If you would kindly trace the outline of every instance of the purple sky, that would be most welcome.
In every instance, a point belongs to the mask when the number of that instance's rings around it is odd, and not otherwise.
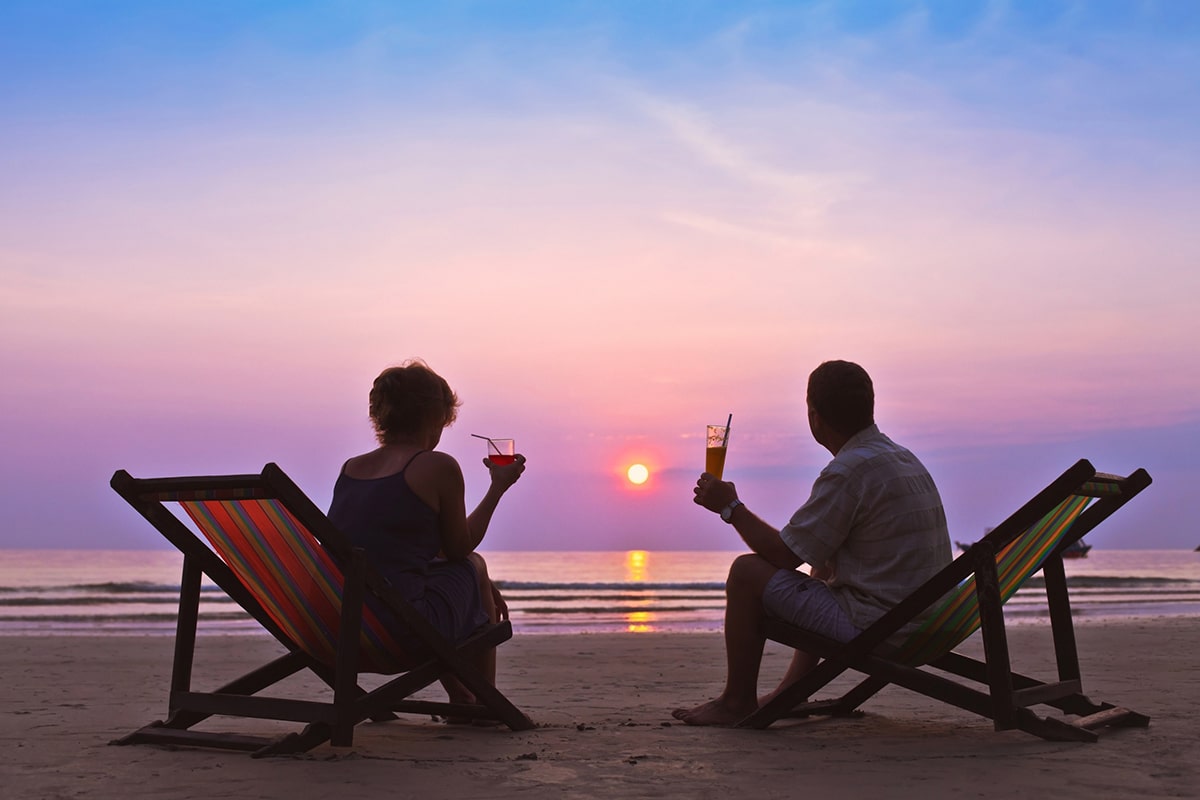
[[[890,2],[689,4],[684,16],[672,4],[450,3],[417,9],[365,3],[12,3],[0,7],[0,410],[0,547],[161,547],[158,536],[106,486],[114,468],[141,476],[254,471],[275,460],[324,506],[342,460],[372,446],[365,394],[380,369],[418,355],[449,379],[466,404],[442,444],[467,467],[471,503],[482,493],[479,434],[514,437],[531,466],[499,512],[484,549],[738,549],[730,529],[689,502],[701,461],[703,425],[735,415],[727,475],[757,513],[781,524],[802,501],[827,455],[809,440],[803,410],[804,378],[824,358],[856,359],[875,376],[881,427],[924,459],[942,488],[955,538],[974,539],[1081,456],[1110,472],[1147,467],[1156,484],[1091,538],[1098,548],[1194,548],[1200,541],[1192,488],[1200,478],[1200,192],[1200,22],[1188,4]],[[652,470],[643,488],[622,478],[634,461]]]

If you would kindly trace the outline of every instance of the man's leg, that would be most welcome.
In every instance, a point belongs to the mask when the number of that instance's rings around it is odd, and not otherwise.
[[[842,642],[849,642],[861,632],[851,621],[830,591],[825,581],[797,572],[790,574],[777,574],[763,593],[764,613],[800,628],[814,632]],[[759,699],[759,705],[765,704],[809,673],[820,661],[819,657],[806,651],[795,650],[784,678],[775,689]]]
[[[691,709],[675,709],[673,717],[693,725],[733,725],[757,709],[757,685],[765,638],[763,631],[764,612],[762,602],[763,590],[779,569],[755,553],[739,556],[732,564],[726,584],[727,604],[725,618],[725,640],[727,663],[726,686],[718,698]]]
[[[802,678],[818,664],[820,658],[808,652],[796,649],[784,677],[776,688],[757,700],[760,707],[773,699],[784,690]]]

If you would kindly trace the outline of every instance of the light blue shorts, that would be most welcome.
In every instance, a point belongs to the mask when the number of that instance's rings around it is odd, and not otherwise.
[[[802,629],[816,633],[841,642],[849,642],[862,631],[851,623],[848,615],[838,602],[826,583],[798,571],[780,569],[770,580],[764,590],[762,601],[764,608],[769,615]]]

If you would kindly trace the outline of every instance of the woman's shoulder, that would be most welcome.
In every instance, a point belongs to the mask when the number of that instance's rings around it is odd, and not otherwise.
[[[414,455],[406,468],[406,473],[410,475],[455,476],[462,476],[461,467],[456,459],[450,454],[435,450],[426,450]]]
[[[445,498],[462,495],[465,487],[465,480],[457,461],[448,454],[431,450],[422,452],[416,456],[405,470],[405,480],[410,489],[428,505],[436,511],[440,509]]]
[[[403,451],[386,448],[382,448],[352,457],[344,462],[340,475],[353,479],[379,479],[404,474],[411,474],[415,471],[423,472],[427,471],[436,472],[448,468],[436,452],[423,450]]]
[[[376,460],[372,458],[372,453],[367,453],[350,457],[343,463],[338,477],[355,478],[360,478],[374,471]]]

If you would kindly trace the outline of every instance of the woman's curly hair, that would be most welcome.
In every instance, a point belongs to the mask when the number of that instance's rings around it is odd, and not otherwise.
[[[407,437],[449,426],[456,418],[460,401],[445,380],[419,359],[412,359],[399,366],[387,368],[376,378],[369,395],[369,414],[380,444],[390,444]]]

